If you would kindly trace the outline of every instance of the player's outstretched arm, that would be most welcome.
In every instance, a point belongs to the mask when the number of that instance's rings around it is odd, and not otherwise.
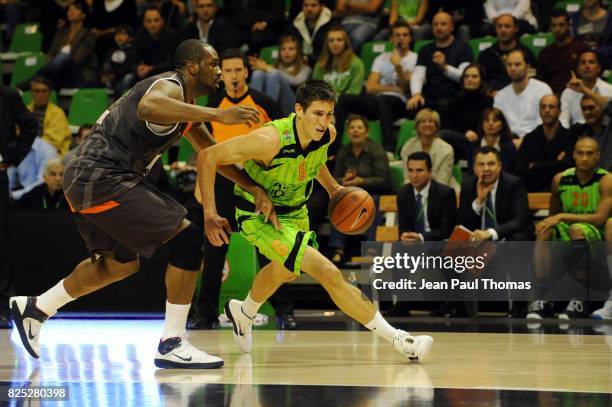
[[[216,121],[227,124],[255,123],[259,122],[259,112],[254,108],[247,106],[238,106],[227,109],[220,109],[204,107],[193,104],[183,102],[183,95],[179,85],[171,81],[160,80],[143,96],[138,105],[137,111],[138,119],[145,121],[163,125],[190,121],[197,122]]]
[[[222,143],[217,144],[199,152],[197,161],[198,175],[198,183],[202,196],[202,204],[204,209],[205,231],[210,242],[217,247],[229,242],[229,225],[226,220],[218,216],[214,193],[215,173],[219,165],[228,165],[240,163],[251,159],[268,163],[278,152],[280,148],[280,140],[276,130],[272,127],[264,127],[242,136],[233,138]],[[262,201],[261,194],[257,195],[253,194],[256,200],[256,207],[266,216],[266,220],[272,221],[275,227],[279,227],[271,202]],[[262,188],[255,188],[256,192]]]

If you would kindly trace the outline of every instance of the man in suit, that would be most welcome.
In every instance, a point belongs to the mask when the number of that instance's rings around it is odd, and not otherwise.
[[[533,240],[534,227],[529,210],[527,189],[523,181],[519,178],[513,175],[502,171],[501,156],[499,150],[493,147],[480,147],[474,152],[473,176],[466,177],[462,182],[458,223],[473,231],[471,237],[472,241],[499,240],[520,241]],[[527,310],[527,303],[514,301],[509,316],[514,317],[524,317]]]
[[[38,124],[35,118],[25,107],[17,90],[0,84],[0,328],[10,328],[12,324],[8,318],[8,299],[13,293],[13,275],[10,269],[8,244],[9,240],[8,231],[9,194],[7,169],[12,166],[17,166],[27,154],[37,134]],[[20,129],[17,135],[16,125]]]
[[[405,242],[416,241],[440,241],[448,238],[451,234],[456,223],[456,198],[454,190],[432,179],[432,160],[427,152],[414,152],[407,157],[407,170],[409,183],[402,187],[398,193],[397,197],[398,217],[400,240]],[[392,308],[383,314],[390,316],[410,316],[407,302],[397,302]]]
[[[397,200],[400,240],[405,241],[440,241],[448,238],[452,233],[456,220],[456,197],[453,189],[439,183],[432,179],[432,160],[427,152],[416,152],[409,155],[407,162],[408,176],[410,183],[406,185],[398,192]]]
[[[240,45],[236,39],[231,26],[221,17],[217,15],[218,7],[215,0],[196,0],[193,2],[195,13],[197,17],[193,22],[185,26],[181,32],[181,40],[192,39],[197,39],[210,44],[216,49],[219,54],[230,48],[234,48]]]

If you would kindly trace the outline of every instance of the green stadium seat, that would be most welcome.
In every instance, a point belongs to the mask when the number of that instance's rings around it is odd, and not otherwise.
[[[370,140],[379,145],[383,145],[382,134],[382,129],[379,121],[370,121],[369,124],[368,135]],[[342,144],[348,144],[350,141],[348,133],[347,126],[345,126],[344,132],[342,138]]]
[[[267,64],[272,65],[276,63],[278,59],[279,51],[279,47],[277,46],[271,46],[263,48],[260,51],[259,57],[267,63]]]
[[[22,95],[22,99],[24,104],[27,105],[32,101],[32,96],[30,91],[24,91]],[[57,105],[58,101],[57,91],[52,90],[50,100],[52,103]]]
[[[486,37],[476,38],[469,40],[469,44],[471,48],[474,60],[476,60],[481,52],[493,45],[494,45],[497,40],[495,36],[484,36]]]
[[[423,40],[415,41],[413,48],[413,50],[416,54],[417,53],[425,46],[433,42],[435,40],[431,39],[427,39],[429,40]]]
[[[18,56],[15,62],[10,84],[13,87],[15,87],[23,82],[28,80],[34,76],[38,70],[45,66],[47,59],[44,53],[39,52],[35,53],[31,53]]]
[[[535,34],[527,34],[523,35],[520,39],[521,43],[531,50],[534,54],[537,57],[542,49],[554,42],[554,38],[552,33],[539,33]]]
[[[20,53],[27,52],[38,52],[42,51],[42,34],[38,23],[23,23],[18,25],[17,25],[14,31],[9,48],[10,52]]]
[[[573,13],[579,11],[583,5],[584,1],[582,0],[566,0],[564,1],[559,1],[555,2],[554,6],[555,8],[560,10],[564,10],[569,13]]]
[[[109,104],[107,90],[104,88],[82,88],[75,93],[70,104],[68,119],[70,125],[79,126],[85,124],[94,124],[102,113],[106,110]]]
[[[401,161],[391,161],[390,164],[390,172],[392,184],[395,191],[399,191],[405,183],[403,164]]]
[[[204,95],[199,97],[196,99],[196,104],[203,107],[207,106],[208,100],[209,99],[208,95]]]
[[[461,185],[463,172],[462,171],[461,167],[459,165],[455,164],[452,169],[453,175],[458,184]]]
[[[360,55],[360,59],[363,61],[366,73],[366,75],[369,75],[374,61],[377,56],[385,52],[389,52],[393,50],[393,46],[391,42],[387,41],[372,41],[363,44]]]
[[[191,144],[185,137],[181,137],[179,141],[178,161],[186,162],[190,162],[195,155],[195,151]]]
[[[396,143],[395,154],[398,159],[400,159],[400,153],[401,149],[406,142],[410,139],[416,136],[415,122],[412,120],[405,120],[401,125],[398,138]]]

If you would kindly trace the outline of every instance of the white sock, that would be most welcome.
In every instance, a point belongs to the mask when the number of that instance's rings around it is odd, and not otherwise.
[[[172,304],[166,301],[166,308],[164,330],[162,336],[162,341],[174,337],[183,337],[186,333],[185,328],[188,314],[191,304]]]
[[[393,327],[383,318],[381,314],[377,311],[374,317],[365,327],[369,329],[390,343],[392,343],[397,329]]]
[[[256,316],[258,309],[261,307],[262,303],[257,302],[253,300],[251,296],[250,290],[242,305],[242,309],[243,313],[252,319]]]
[[[64,287],[64,278],[53,287],[41,295],[37,297],[37,300],[36,304],[39,309],[49,316],[53,316],[59,308],[74,300],[66,291]]]

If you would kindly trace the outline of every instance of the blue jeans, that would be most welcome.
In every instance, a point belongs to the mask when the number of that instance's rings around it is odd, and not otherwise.
[[[280,108],[281,113],[285,117],[294,111],[296,99],[295,98],[295,92],[285,77],[277,70],[266,72],[257,70],[252,73],[250,85],[253,89],[257,90],[266,94],[276,101]]]
[[[369,41],[373,38],[376,33],[376,26],[366,25],[368,24],[363,24],[343,23],[342,25],[346,30],[349,36],[353,50],[358,54],[362,46],[365,42]]]

